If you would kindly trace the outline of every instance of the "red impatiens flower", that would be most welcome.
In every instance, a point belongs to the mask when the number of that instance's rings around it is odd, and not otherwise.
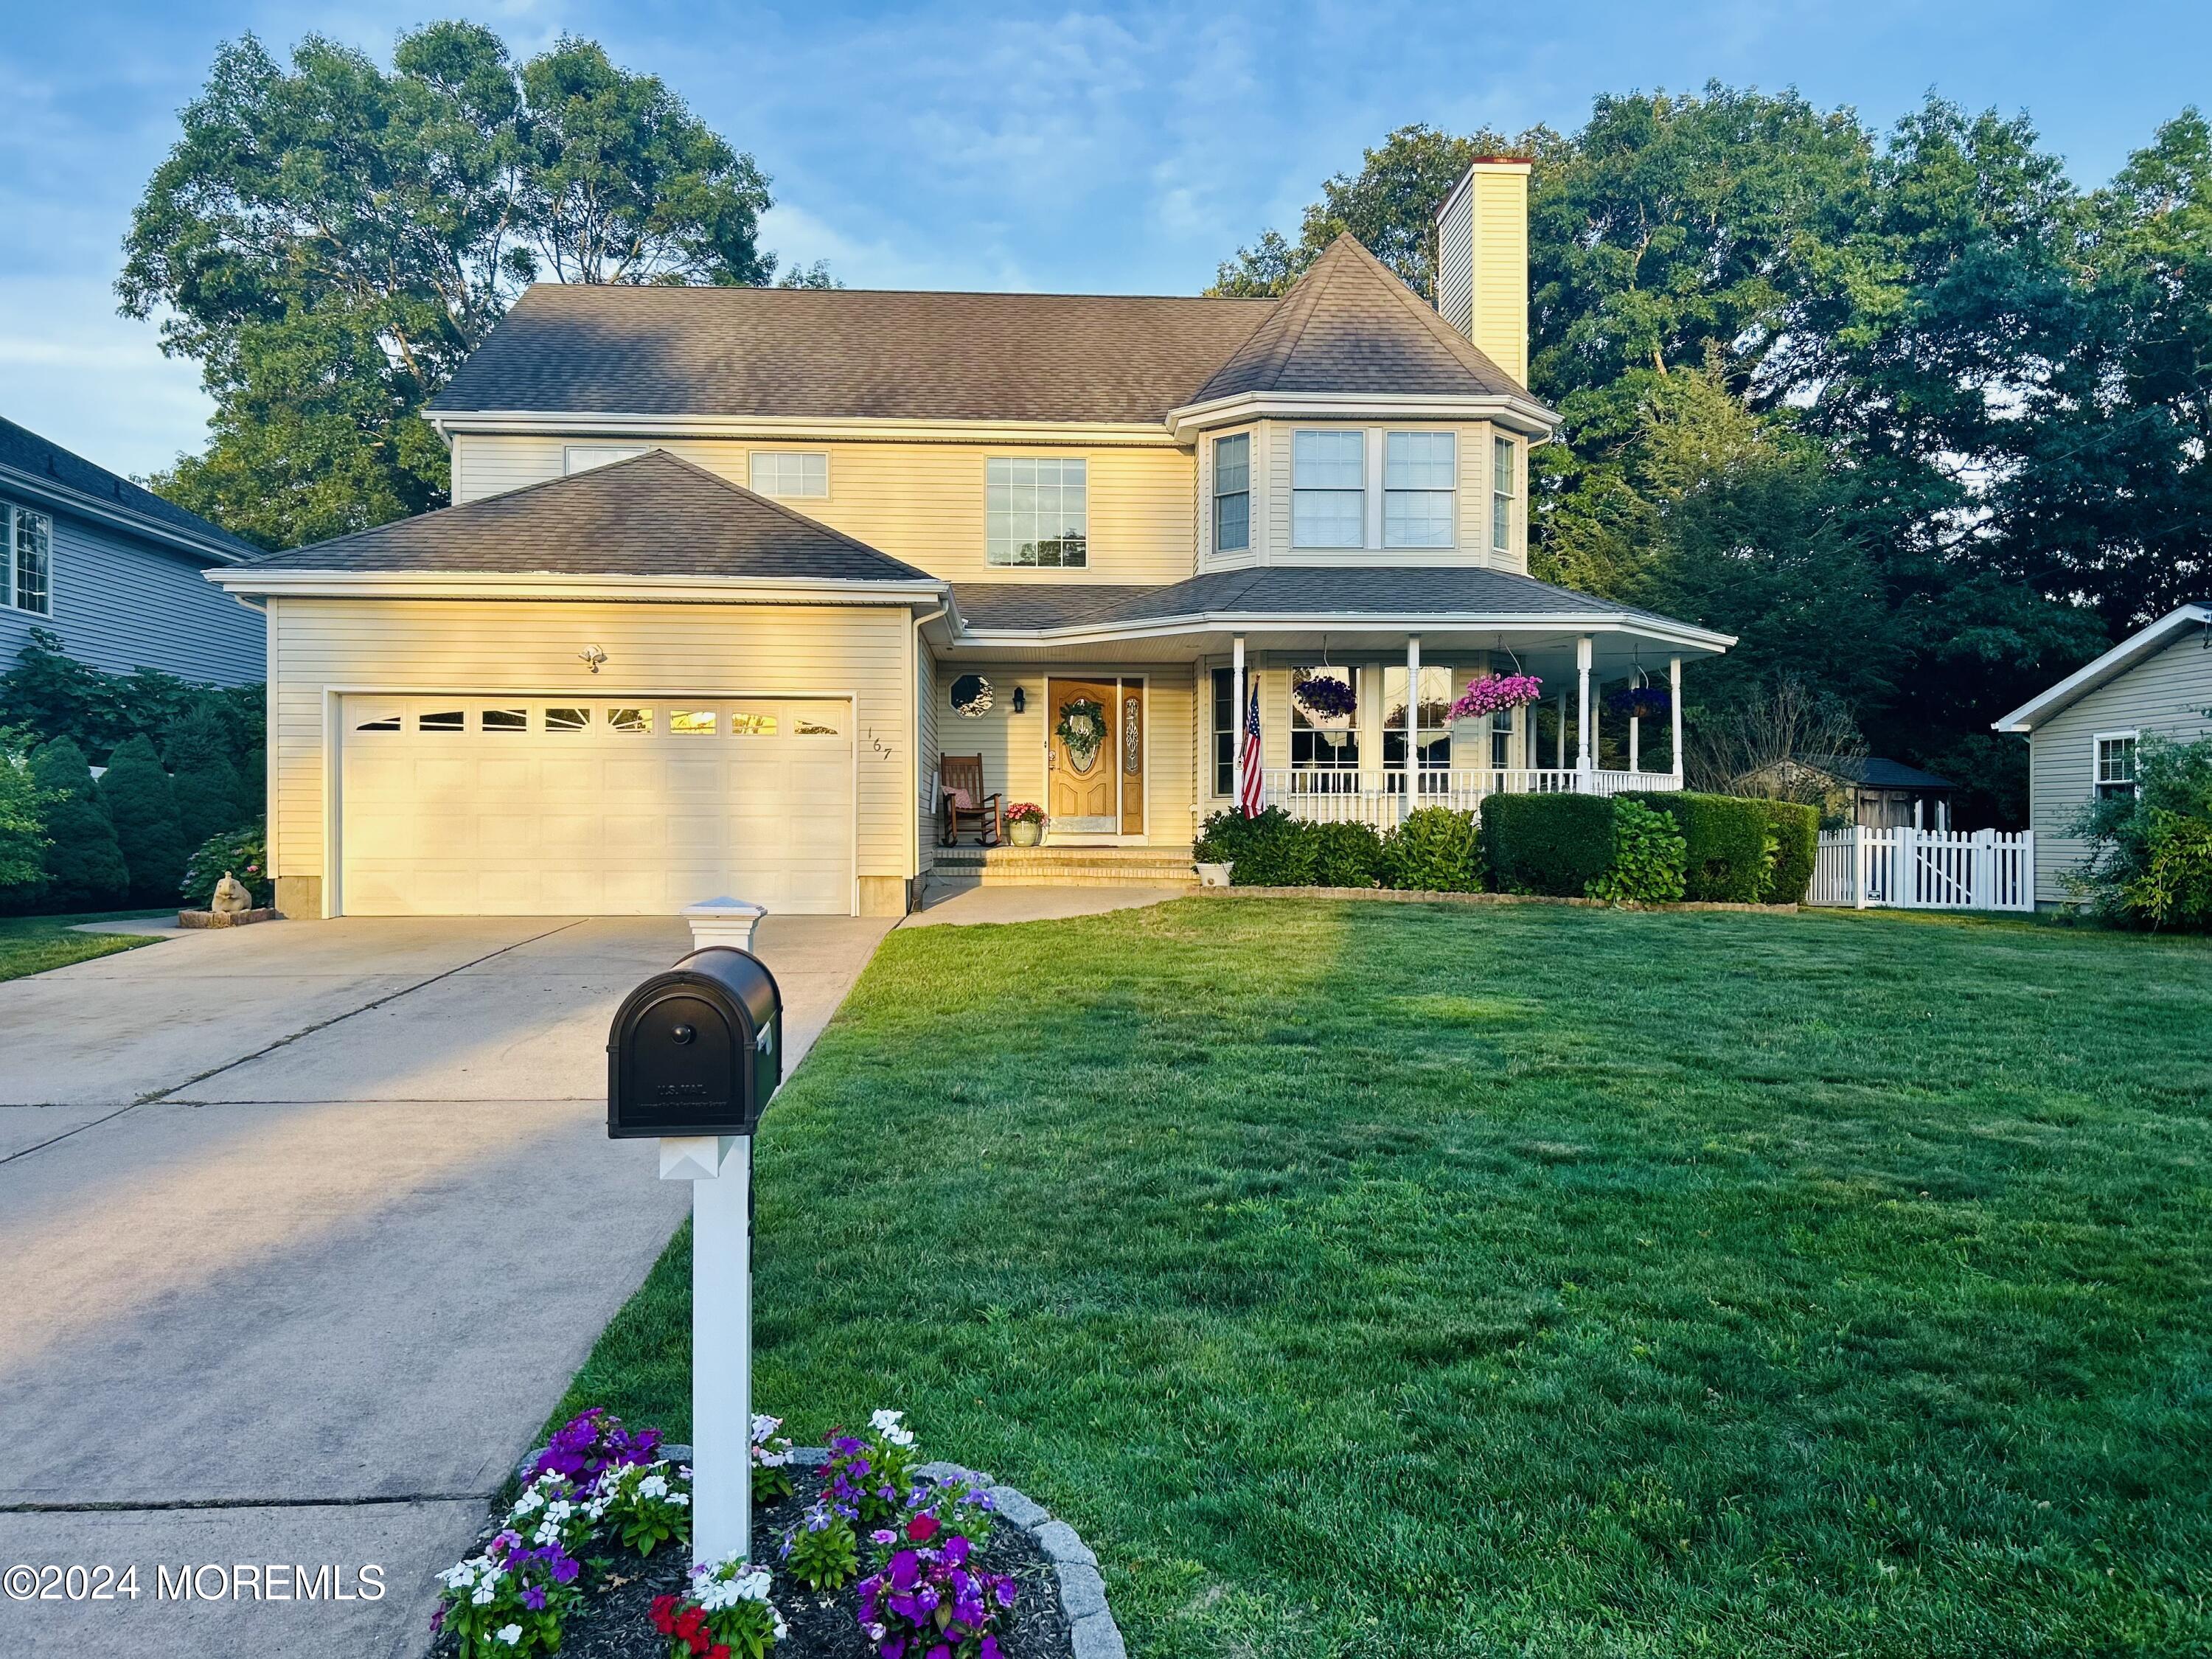
[[[915,1516],[906,1525],[906,1535],[910,1541],[919,1544],[926,1544],[940,1530],[940,1523],[934,1516],[925,1512]]]
[[[674,1595],[663,1595],[653,1599],[649,1607],[649,1619],[656,1630],[665,1635],[672,1635],[675,1631],[675,1618],[674,1610],[678,1599]]]

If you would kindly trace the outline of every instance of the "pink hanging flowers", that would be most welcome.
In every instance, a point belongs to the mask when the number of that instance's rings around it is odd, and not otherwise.
[[[1450,720],[1474,719],[1533,704],[1541,699],[1541,678],[1526,674],[1499,675],[1495,673],[1470,681],[1464,694],[1447,711]]]

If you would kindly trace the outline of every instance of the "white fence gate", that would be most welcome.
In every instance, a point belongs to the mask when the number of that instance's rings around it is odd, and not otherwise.
[[[1932,831],[1905,827],[1881,830],[1856,826],[1820,834],[1816,868],[1806,902],[1831,907],[2031,911],[2034,908],[2033,832]]]

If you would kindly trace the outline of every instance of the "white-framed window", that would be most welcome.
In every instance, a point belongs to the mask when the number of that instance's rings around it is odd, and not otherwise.
[[[1424,664],[1419,670],[1419,696],[1413,710],[1415,721],[1413,752],[1418,758],[1417,771],[1448,771],[1451,763],[1451,732],[1448,712],[1455,692],[1453,670],[1443,665]],[[1407,669],[1395,663],[1382,667],[1383,762],[1386,770],[1401,770],[1406,767],[1408,751],[1406,734],[1408,710]]]
[[[2134,794],[2136,787],[2138,734],[2133,731],[2097,733],[2093,739],[2094,781],[2095,793],[2100,799],[2119,794]]]
[[[564,447],[564,472],[571,476],[646,453],[649,446],[605,444],[575,444]]]
[[[1217,438],[1213,443],[1213,543],[1216,552],[1240,551],[1249,549],[1250,435],[1240,434]]]
[[[1502,770],[1510,769],[1517,710],[1502,709],[1492,713],[1490,724],[1490,765],[1494,769]]]
[[[1392,431],[1385,436],[1383,546],[1392,548],[1448,548],[1454,545],[1457,459],[1455,434],[1449,431]]]
[[[1292,545],[1298,548],[1328,549],[1358,548],[1364,544],[1365,510],[1365,434],[1358,429],[1297,430],[1293,434]]]
[[[1517,443],[1510,437],[1492,436],[1492,462],[1491,544],[1497,551],[1510,551],[1512,545],[1512,507],[1517,489],[1518,471]]]
[[[753,451],[750,458],[750,485],[756,493],[776,498],[823,499],[828,496],[826,453]]]
[[[1087,566],[1087,460],[1050,457],[995,457],[987,459],[987,562],[998,567],[1081,568]]]
[[[10,565],[8,596],[13,608],[39,615],[52,615],[52,521],[50,515],[10,503],[0,502],[0,530],[4,530]]]

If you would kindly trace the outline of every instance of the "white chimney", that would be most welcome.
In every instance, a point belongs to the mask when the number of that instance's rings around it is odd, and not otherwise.
[[[1499,367],[1523,386],[1528,380],[1528,190],[1531,163],[1519,158],[1485,157],[1474,161],[1437,212],[1437,308],[1446,321],[1466,336]]]

